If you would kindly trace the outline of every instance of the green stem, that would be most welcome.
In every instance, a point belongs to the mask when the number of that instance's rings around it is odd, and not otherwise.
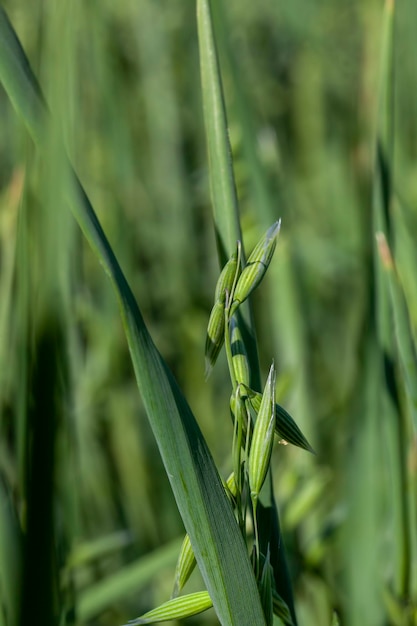
[[[229,373],[232,385],[232,389],[234,394],[237,392],[238,382],[234,373],[233,360],[230,337],[230,324],[229,313],[230,307],[228,303],[225,309],[225,348]]]
[[[253,498],[252,499],[253,524],[254,526],[254,536],[255,548],[256,562],[254,566],[255,572],[255,576],[258,581],[259,577],[259,573],[260,553],[260,546],[258,530],[257,517],[256,513],[257,507],[257,497]]]

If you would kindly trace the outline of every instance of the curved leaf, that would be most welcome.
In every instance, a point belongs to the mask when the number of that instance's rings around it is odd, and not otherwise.
[[[138,385],[185,527],[190,536],[197,561],[221,624],[240,625],[264,624],[264,618],[254,577],[245,545],[206,443],[191,411],[177,384],[149,335],[136,301],[88,198],[76,175],[71,173],[68,192],[70,206],[86,237],[110,278],[117,295]],[[0,78],[11,100],[40,148],[43,143],[43,131],[46,114],[41,95],[27,59],[4,10],[0,6]]]

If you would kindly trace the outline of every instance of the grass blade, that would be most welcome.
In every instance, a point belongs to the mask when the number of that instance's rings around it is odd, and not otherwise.
[[[399,401],[395,373],[398,361],[404,373],[407,402],[414,424],[414,432],[417,427],[415,388],[417,374],[415,348],[403,291],[399,281],[394,256],[398,217],[394,210],[394,152],[395,118],[394,112],[395,90],[396,5],[395,0],[386,0],[384,13],[379,101],[379,112],[375,151],[373,190],[373,224],[376,241],[374,268],[376,279],[376,310],[381,357],[384,362],[386,383],[389,389],[389,377],[393,378],[395,392],[391,391],[391,398],[396,412],[395,435],[398,451],[397,461],[399,469],[392,507],[397,513],[399,520],[396,556],[397,560],[396,589],[401,599],[408,601],[410,597],[412,574],[412,559],[411,478],[407,462],[411,430],[404,406]],[[395,333],[392,332],[392,318],[395,325]]]
[[[89,200],[77,177],[73,173],[69,185],[69,201],[71,208],[87,239],[100,260],[116,291],[138,385],[183,520],[192,542],[196,558],[221,623],[241,625],[264,624],[264,618],[254,577],[245,546],[204,438],[186,401],[148,333],[134,296],[110,246]],[[0,78],[9,96],[38,145],[43,148],[43,126],[45,115],[42,98],[26,57],[6,15],[1,8],[0,13]]]
[[[199,32],[201,78],[202,82],[204,116],[208,143],[208,152],[210,175],[210,185],[217,242],[220,261],[223,266],[236,245],[236,241],[242,239],[238,216],[237,201],[231,157],[231,151],[227,129],[226,113],[222,85],[219,79],[219,71],[218,62],[212,27],[209,2],[205,0],[197,0],[197,13]]]

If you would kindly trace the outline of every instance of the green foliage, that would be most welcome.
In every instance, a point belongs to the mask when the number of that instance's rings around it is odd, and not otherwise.
[[[416,394],[416,151],[417,139],[416,2],[323,2],[211,2],[197,2],[36,2],[4,0],[3,4],[35,72],[16,54],[17,40],[9,28],[1,32],[0,155],[0,626],[33,622],[104,626],[123,623],[164,603],[170,596],[184,527],[169,481],[160,454],[137,389],[116,297],[68,209],[70,203],[86,234],[95,232],[93,247],[121,293],[126,312],[136,309],[98,228],[81,187],[68,167],[67,152],[137,300],[159,355],[135,365],[146,389],[168,378],[167,395],[145,391],[148,411],[166,412],[157,436],[174,457],[184,404],[159,354],[173,372],[211,449],[220,477],[209,460],[207,480],[192,487],[190,501],[211,482],[222,503],[211,521],[240,507],[239,543],[244,517],[249,547],[242,544],[249,579],[256,561],[247,558],[254,532],[242,490],[247,478],[244,464],[271,359],[276,368],[276,425],[279,438],[317,453],[313,456],[292,445],[273,447],[269,474],[257,504],[262,607],[274,607],[276,623],[295,623],[290,601],[293,595],[299,625],[415,624],[417,607]],[[216,243],[222,268],[241,242],[239,270],[266,230],[282,218],[277,247],[261,286],[241,305],[229,328],[234,384],[231,403],[236,427],[230,418],[225,332],[208,381],[204,377],[204,339],[219,271],[215,259]],[[194,560],[189,550],[175,589],[193,595],[206,585]],[[124,318],[132,346],[138,337],[149,337],[135,315]],[[198,433],[179,462],[185,477],[194,465]],[[213,609],[188,619],[188,623],[210,626],[219,623]],[[215,298],[223,319],[226,293],[234,288],[228,277]],[[278,523],[271,483],[280,514]],[[155,375],[142,378],[150,366]]]

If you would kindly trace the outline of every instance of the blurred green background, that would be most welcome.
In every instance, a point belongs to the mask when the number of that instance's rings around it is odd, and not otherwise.
[[[0,97],[0,458],[2,568],[8,582],[0,587],[1,624],[16,624],[6,598],[18,593],[20,529],[25,527],[27,485],[26,450],[31,441],[32,354],[40,311],[59,308],[65,321],[59,359],[60,395],[54,466],[52,543],[57,583],[53,601],[63,623],[106,625],[123,623],[169,598],[183,528],[136,386],[117,305],[110,285],[68,211],[53,138],[62,132],[72,160],[135,293],[154,340],[176,376],[202,428],[223,478],[230,474],[232,430],[228,406],[230,391],[224,354],[207,383],[204,379],[204,340],[218,268],[211,214],[201,96],[195,3],[188,0],[15,1],[3,2],[42,86],[53,117],[50,149],[40,159],[2,89]],[[271,269],[253,301],[263,375],[275,358],[281,399],[317,452],[316,458],[296,448],[276,445],[273,455],[275,487],[301,626],[331,625],[334,609],[344,624],[413,624],[412,610],[404,607],[404,550],[415,555],[416,445],[412,444],[410,410],[397,350],[390,345],[392,373],[384,377],[376,310],[393,330],[391,313],[375,295],[373,200],[384,6],[382,1],[294,0],[290,2],[231,0],[213,5],[245,244],[249,251],[270,224],[282,217],[281,233]],[[404,0],[398,8],[392,91],[395,135],[394,186],[402,210],[393,212],[397,241],[396,256],[412,337],[417,317],[416,263],[417,207],[417,3]],[[410,560],[407,603],[416,595],[416,564]],[[216,624],[214,613],[209,612],[186,623]],[[404,498],[412,505],[405,515],[411,528],[404,524]],[[407,466],[407,494],[401,475]],[[196,574],[190,589],[202,585]]]

